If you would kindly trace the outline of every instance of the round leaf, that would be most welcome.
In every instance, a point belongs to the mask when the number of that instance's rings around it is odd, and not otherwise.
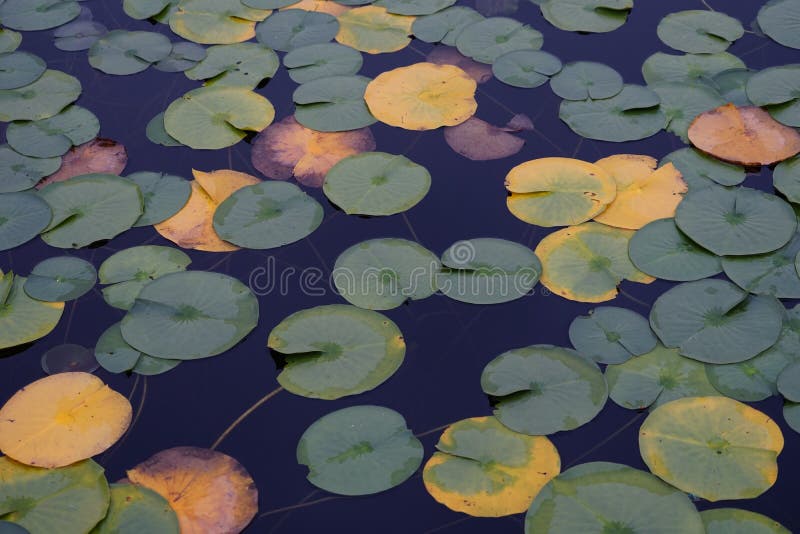
[[[68,107],[60,113],[47,119],[27,122],[14,122],[9,125],[6,132],[7,141],[14,150],[22,154],[37,158],[52,158],[64,155],[70,148],[87,143],[97,137],[100,129],[100,122],[90,110],[74,105]]]
[[[97,273],[92,264],[80,258],[68,256],[53,257],[38,263],[33,269],[25,282],[24,289],[28,296],[38,300],[49,302],[63,302],[77,299],[92,289],[97,281]]]
[[[35,193],[22,192],[14,193],[0,194],[0,250],[10,250],[31,240],[49,225],[52,214],[50,206]]]
[[[738,20],[723,13],[705,10],[688,10],[669,14],[658,23],[657,32],[658,36],[664,43],[673,48],[688,53],[712,53],[724,51],[735,41],[744,36],[744,29]]]
[[[569,326],[570,341],[579,354],[600,363],[611,364],[620,364],[632,358],[652,351],[656,347],[657,339],[651,330],[647,319],[628,309],[615,307],[599,307],[590,311],[589,315],[576,317]]]
[[[566,63],[559,73],[554,75],[550,81],[550,87],[557,96],[567,100],[605,99],[613,97],[622,91],[624,84],[622,76],[614,69],[601,63],[582,61]]]
[[[25,281],[24,277],[14,276],[11,272],[0,276],[0,321],[0,349],[13,347],[34,341],[45,336],[54,329],[62,315],[64,306],[63,302],[50,303],[32,299],[25,293],[23,288]]]
[[[543,43],[543,37],[540,32],[514,19],[502,17],[494,17],[482,20],[467,26],[461,31],[456,40],[456,45],[460,53],[482,63],[492,63],[504,54],[516,50],[537,50],[541,48]]]

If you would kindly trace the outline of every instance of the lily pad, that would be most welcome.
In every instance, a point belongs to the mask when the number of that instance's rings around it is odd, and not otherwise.
[[[272,11],[252,8],[244,5],[238,0],[181,0],[177,5],[176,11],[169,16],[169,25],[173,32],[187,40],[202,44],[229,44],[246,41],[255,36],[255,25],[269,16]]]
[[[396,14],[417,16],[434,14],[455,4],[458,0],[378,0],[375,4],[387,9],[388,12]]]
[[[17,51],[6,54],[0,55],[0,89],[6,90],[19,88],[32,83],[38,79],[47,69],[46,63],[42,59],[35,55],[27,52]]]
[[[81,11],[79,2],[72,0],[5,0],[0,6],[0,18],[3,22],[3,26],[16,30],[25,31],[34,31],[50,29],[60,26],[78,17]]]
[[[633,0],[549,0],[541,3],[541,10],[546,20],[558,28],[567,31],[601,33],[613,31],[624,24],[634,4]]]
[[[550,87],[557,96],[567,100],[581,100],[592,99],[596,100],[610,98],[620,93],[624,87],[623,77],[613,68],[601,63],[581,61],[564,64],[560,72],[554,75],[550,81]]]
[[[89,50],[102,36],[108,33],[107,27],[100,22],[89,20],[82,20],[78,19],[57,28],[53,31],[54,39],[54,46],[60,50],[69,52]]]
[[[22,41],[22,36],[20,33],[7,28],[0,28],[0,53],[9,53],[17,50]]]
[[[778,121],[788,126],[800,127],[800,65],[795,64],[768,68],[754,74],[750,77],[747,83],[747,96],[754,105],[764,107]]]
[[[27,192],[9,193],[0,195],[0,251],[12,249],[31,240],[47,227],[52,217],[52,212],[49,205],[36,194]]]
[[[543,35],[537,30],[514,19],[502,17],[491,17],[474,23],[465,27],[458,36],[456,40],[456,46],[460,53],[479,62],[491,64],[501,56],[509,52],[517,50],[539,50],[543,44]]]
[[[694,54],[723,52],[735,41],[744,36],[744,29],[739,20],[720,12],[704,10],[688,10],[669,14],[660,21],[657,28],[658,38],[668,46],[681,51]]]
[[[684,148],[673,152],[662,158],[661,165],[672,163],[681,173],[683,179],[687,184],[690,191],[692,191],[716,184],[727,186],[739,185],[746,177],[745,171],[742,167],[724,162],[709,156],[693,148]]]
[[[459,5],[455,5],[432,14],[418,17],[413,23],[412,29],[414,36],[422,41],[430,43],[440,43],[450,46],[455,46],[458,35],[468,26],[484,19],[482,15],[470,7]]]
[[[524,512],[535,496],[547,482],[559,473],[561,461],[557,450],[548,438],[541,436],[528,436],[511,431],[493,417],[475,417],[453,423],[443,432],[437,445],[437,450],[424,466],[423,481],[428,492],[439,502],[453,510],[480,517],[500,517]]]
[[[385,238],[365,241],[352,246],[338,256],[332,275],[334,285],[343,298],[352,304],[365,309],[384,310],[395,308],[410,300],[419,300],[429,297],[436,291],[434,278],[441,266],[437,257],[431,252],[415,242],[397,238]]]
[[[80,258],[69,256],[62,256],[49,258],[40,262],[33,268],[24,285],[24,291],[32,298],[47,302],[64,302],[74,300],[85,294],[93,288],[97,280],[97,272],[92,264]]]
[[[773,173],[773,184],[776,190],[785,195],[788,200],[794,203],[800,203],[800,157],[794,157],[778,164]]]
[[[748,81],[755,73],[755,71],[740,68],[738,69],[728,69],[717,74],[710,80],[713,86],[725,100],[739,106],[748,106],[753,105],[746,93],[746,86]]]
[[[751,511],[732,508],[719,508],[704,511],[700,514],[706,529],[706,534],[790,534],[790,531],[777,522],[768,517]]]
[[[363,58],[360,52],[347,46],[336,43],[320,43],[295,48],[285,55],[282,63],[287,67],[289,76],[295,83],[302,84],[320,78],[324,78],[332,76],[345,76],[354,75],[360,70],[363,63]]]
[[[639,443],[642,458],[654,474],[681,490],[711,501],[757,497],[774,484],[778,474],[777,457],[783,448],[784,440],[779,428],[766,414],[725,396],[684,398],[662,405],[650,414],[640,428]]]
[[[323,78],[317,78],[298,87],[293,94],[293,99],[296,105],[295,114],[296,121],[311,129],[326,132],[346,131],[359,129],[373,124],[376,120],[370,112],[364,99],[364,94],[371,80],[363,76],[331,76]]]
[[[171,147],[184,145],[176,140],[167,133],[164,124],[164,111],[151,118],[146,127],[146,137],[152,142],[159,145]]]
[[[0,193],[17,192],[33,188],[41,179],[57,171],[61,164],[61,158],[40,158],[25,156],[15,151],[8,145],[0,145],[0,182]]]
[[[193,67],[205,58],[207,50],[203,47],[194,43],[181,41],[172,44],[171,51],[168,56],[154,63],[154,67],[158,70],[164,72],[183,72]]]
[[[688,129],[694,118],[702,113],[715,108],[727,102],[712,88],[707,85],[698,83],[676,82],[661,82],[648,86],[659,95],[661,101],[660,108],[666,117],[667,122],[664,129],[678,136],[683,142],[688,143]]]
[[[760,29],[769,37],[775,41],[789,48],[800,49],[800,35],[797,31],[800,26],[800,0],[770,0],[763,5],[758,13],[757,21]]]
[[[289,391],[301,396],[331,400],[372,390],[393,375],[404,361],[405,345],[402,334],[396,325],[383,314],[346,305],[326,305],[296,312],[285,319],[271,331],[268,341],[269,348],[283,355],[287,362],[278,376],[279,383]]]
[[[166,36],[156,32],[113,30],[97,41],[89,51],[89,63],[95,68],[108,74],[117,75],[130,75],[146,70],[151,64],[167,58],[173,48],[172,44]]]
[[[172,216],[185,206],[189,198],[191,191],[190,183],[182,177],[156,172],[136,172],[125,177],[134,182],[139,188],[142,194],[144,206],[144,211],[133,227],[148,226],[162,222]]]
[[[134,19],[142,20],[147,19],[154,18],[168,10],[173,4],[177,4],[179,0],[123,0],[123,9],[125,14]]]
[[[373,5],[368,5],[350,10],[338,16],[339,30],[335,37],[337,42],[368,54],[377,54],[397,51],[406,47],[411,42],[412,25],[415,19],[414,17],[392,14],[388,12],[385,8]]]
[[[58,323],[63,313],[64,303],[60,302],[53,303],[36,300],[29,297],[24,291],[25,278],[7,273],[0,276],[0,321],[0,349],[13,347],[38,340],[52,331]]]
[[[21,122],[13,122],[9,124],[6,133],[6,137],[9,144],[15,151],[28,156],[38,158],[53,158],[64,155],[70,148],[87,143],[96,138],[100,128],[99,120],[91,111],[73,104],[53,117],[37,121]],[[53,174],[57,169],[47,174]]]
[[[144,532],[157,532],[161,534],[179,534],[180,530],[177,516],[165,499],[152,490],[127,483],[118,483],[110,485],[110,501],[107,516],[92,530],[92,534],[134,534]]]
[[[105,331],[98,340],[95,349],[95,357],[100,365],[107,371],[113,373],[131,372],[145,376],[151,376],[165,373],[180,364],[182,360],[159,358],[144,354],[130,346],[124,339],[121,332],[120,323],[115,323]]]
[[[606,381],[597,365],[572,350],[548,345],[534,345],[505,352],[487,364],[481,376],[481,385],[484,392],[495,400],[494,415],[507,427],[517,432],[530,435],[546,435],[574,429],[592,420],[602,409],[607,399]]]
[[[349,214],[372,215],[390,215],[406,211],[422,200],[429,190],[432,178],[426,169],[403,156],[379,152],[367,152],[344,158],[331,168],[326,175],[323,190],[328,199]]]
[[[49,375],[67,372],[79,372],[92,373],[100,366],[94,355],[94,351],[81,345],[67,343],[59,345],[49,349],[42,355],[41,364],[43,371]]]
[[[301,47],[315,44],[326,43],[334,39],[339,31],[339,23],[335,17],[326,13],[311,12],[299,9],[289,9],[275,13],[256,26],[256,36],[259,42],[272,49],[280,51],[289,51]]]
[[[561,61],[551,54],[537,50],[516,50],[500,56],[492,65],[492,70],[495,77],[506,84],[516,87],[529,88],[534,88],[544,84],[554,75],[561,71],[562,67]]]
[[[206,56],[193,67],[185,71],[185,75],[190,79],[197,80],[205,80],[205,86],[236,86],[251,89],[255,89],[264,79],[273,77],[280,64],[277,54],[273,50],[257,43],[245,42],[233,44],[211,46],[206,51]]]
[[[257,324],[259,313],[257,299],[246,286],[236,279],[219,273],[200,271],[187,271],[167,274],[149,283],[141,290],[129,312],[122,320],[121,329],[125,341],[145,354],[167,359],[195,359],[213,356],[226,351],[242,340]]]
[[[800,250],[800,234],[796,234],[789,242],[781,248],[773,252],[754,256],[730,256],[722,259],[722,265],[726,275],[741,288],[755,294],[770,295],[780,298],[800,298],[800,277],[795,267],[795,259]]]
[[[732,69],[746,69],[745,64],[741,59],[727,52],[723,52],[712,54],[695,54],[675,55],[657,52],[645,60],[642,66],[642,74],[647,84],[653,84],[661,82],[682,82],[687,81],[694,82],[701,81],[706,78],[712,78],[719,73]]]
[[[367,495],[384,491],[400,484],[412,476],[422,462],[424,451],[422,444],[407,427],[404,419],[398,412],[379,406],[353,406],[327,414],[311,425],[301,436],[297,449],[297,462],[309,468],[308,478],[311,483],[324,490],[341,495]]]
[[[657,343],[657,338],[651,330],[647,319],[628,309],[615,307],[599,307],[590,311],[589,315],[576,317],[569,326],[570,341],[578,353],[599,363],[610,364],[621,364],[635,357],[640,356],[653,350]]]
[[[509,157],[518,153],[524,146],[526,140],[510,132],[519,130],[511,123],[503,127],[495,126],[473,116],[457,126],[445,127],[444,132],[445,142],[457,153],[473,161],[484,161]]]
[[[783,415],[786,422],[792,430],[800,434],[800,403],[786,402],[783,407]]]
[[[60,71],[48,70],[34,82],[21,88],[6,90],[0,90],[0,121],[7,122],[18,120],[40,120],[54,116],[76,100],[82,91],[81,83],[74,77]],[[0,9],[7,4],[0,4]]]
[[[781,395],[787,400],[793,402],[800,402],[800,362],[794,362],[783,369],[777,380],[777,388]]]

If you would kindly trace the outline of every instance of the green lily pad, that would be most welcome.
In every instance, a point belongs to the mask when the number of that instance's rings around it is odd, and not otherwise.
[[[27,192],[13,193],[0,194],[0,251],[12,249],[29,241],[35,237],[48,226],[52,216],[52,212],[48,204],[36,194]]]
[[[597,100],[610,98],[620,93],[624,87],[623,78],[615,69],[601,63],[582,61],[568,63],[563,66],[562,70],[550,79],[550,86],[554,93],[565,100],[581,100],[592,99]]]
[[[53,33],[54,39],[54,46],[60,50],[69,52],[89,50],[102,36],[108,33],[107,27],[100,22],[89,20],[82,20],[78,19],[55,29]]]
[[[256,26],[256,36],[259,42],[272,49],[285,52],[304,46],[329,42],[336,36],[339,30],[339,23],[336,18],[330,14],[299,9],[289,9],[275,13]]]
[[[74,77],[62,72],[53,70],[47,70],[33,83],[20,88],[8,90],[0,90],[0,121],[7,122],[18,120],[40,120],[54,116],[76,100],[82,91],[81,83]],[[0,8],[8,4],[0,4]]]
[[[778,475],[777,457],[783,448],[783,437],[779,428],[767,415],[737,401],[720,396],[683,398],[664,404],[651,412],[640,428],[639,444],[642,457],[652,472],[676,488],[711,501],[757,497],[772,486]]]
[[[252,89],[256,88],[264,79],[273,77],[280,64],[277,54],[272,50],[258,43],[247,42],[233,44],[212,46],[207,49],[205,58],[192,68],[184,72],[189,79],[198,80],[205,80],[205,84],[211,86],[237,86]]]
[[[125,75],[134,74],[146,70],[151,64],[164,59],[169,56],[172,49],[172,44],[166,36],[156,32],[113,30],[97,41],[89,50],[89,63],[95,68],[108,74],[117,75]]]
[[[40,262],[33,268],[24,285],[24,291],[31,297],[38,300],[49,302],[62,302],[74,300],[85,294],[93,288],[97,280],[97,273],[92,264],[80,258],[67,256],[49,258]]]
[[[559,29],[567,31],[601,33],[612,31],[620,27],[625,23],[634,3],[633,0],[549,0],[542,3],[540,7],[543,15],[546,20]]]
[[[364,99],[364,91],[371,80],[363,76],[331,76],[323,78],[317,78],[298,87],[293,94],[293,99],[296,105],[295,118],[302,125],[314,130],[326,132],[354,130],[368,126],[376,122],[369,110]]]
[[[5,0],[0,6],[0,19],[5,27],[22,31],[34,31],[50,29],[60,26],[78,17],[81,11],[79,2],[72,0]]]
[[[739,20],[720,12],[704,10],[688,10],[669,14],[660,21],[657,28],[658,38],[668,46],[677,50],[689,53],[712,53],[723,52],[735,41],[744,36],[744,29]]]
[[[131,228],[142,213],[142,197],[138,187],[132,182],[114,175],[106,174],[90,174],[71,178],[63,182],[50,183],[40,191],[40,195],[50,206],[53,212],[53,218],[41,238],[49,245],[60,248],[80,248],[105,239],[110,239]]]
[[[800,65],[795,64],[768,68],[753,74],[749,79],[746,87],[747,95],[754,105],[764,107],[778,121],[788,126],[795,127],[800,127]]]
[[[40,158],[26,156],[15,151],[8,145],[0,145],[0,193],[24,191],[32,188],[43,178],[58,171],[61,165],[61,158],[57,157],[51,158]]]
[[[687,183],[690,192],[716,184],[727,186],[737,185],[744,181],[746,174],[744,169],[739,166],[720,161],[693,148],[684,148],[673,152],[662,158],[660,165],[671,163],[681,172],[683,180]]]
[[[543,43],[543,35],[538,31],[514,19],[502,17],[492,17],[475,22],[465,27],[458,36],[455,43],[460,53],[479,62],[491,64],[501,56],[515,50],[537,50],[541,48]]]
[[[695,506],[687,495],[646,472],[625,465],[605,462],[592,462],[573,467],[555,478],[536,496],[526,516],[525,534],[534,534],[545,532],[552,534],[569,534],[577,532],[606,532],[664,534],[679,532],[683,534],[705,534],[703,524]]]
[[[574,429],[592,420],[602,409],[607,399],[607,387],[603,375],[596,364],[569,349],[547,345],[535,345],[505,352],[487,364],[481,376],[481,385],[484,393],[495,399],[494,414],[505,426],[517,432],[530,435],[546,435]]]
[[[100,365],[107,371],[115,374],[127,372],[131,372],[145,376],[159,375],[168,371],[180,364],[182,360],[158,358],[142,353],[131,346],[124,340],[119,323],[115,323],[104,332],[97,341],[95,349],[95,357]]]
[[[516,87],[533,88],[543,85],[562,69],[562,63],[556,56],[539,50],[516,50],[498,57],[492,65],[492,71],[495,77],[506,84]]]
[[[334,285],[343,298],[352,304],[365,309],[384,310],[395,308],[410,300],[419,300],[429,297],[436,291],[434,278],[441,266],[437,257],[431,252],[415,242],[396,238],[385,238],[365,241],[352,246],[338,256],[332,275]]]
[[[184,145],[168,134],[165,128],[164,121],[164,112],[162,112],[153,117],[148,123],[146,127],[146,137],[152,142],[164,146],[172,147]]]
[[[648,407],[652,409],[678,398],[719,395],[707,376],[704,364],[680,355],[677,349],[671,349],[658,344],[653,350],[618,365],[608,365],[605,374],[609,389],[609,397],[617,404],[627,409],[640,410]]]
[[[758,12],[757,22],[761,31],[773,40],[788,48],[800,49],[800,34],[798,30],[800,26],[800,0],[772,0],[765,3]]]
[[[652,136],[665,127],[667,120],[659,105],[660,99],[657,93],[645,87],[628,84],[614,97],[598,100],[572,101],[566,100],[561,103],[559,117],[577,134],[587,138],[605,141],[619,142],[643,139]]]
[[[712,88],[707,85],[696,83],[692,84],[684,82],[662,82],[648,86],[660,96],[660,109],[666,117],[666,130],[675,134],[685,143],[689,143],[688,130],[693,119],[702,113],[716,108],[727,102]]]
[[[146,532],[164,534],[179,534],[180,530],[177,516],[166,500],[157,493],[146,488],[128,483],[118,483],[110,485],[110,501],[107,515],[91,532],[91,534],[136,534]]]
[[[748,69],[728,69],[717,74],[711,79],[711,83],[725,100],[734,104],[740,107],[752,106],[753,104],[747,95],[746,88],[747,83],[755,72]]]
[[[37,121],[15,122],[9,124],[6,133],[6,137],[9,144],[15,151],[28,156],[38,158],[55,158],[63,155],[71,148],[88,142],[97,137],[101,126],[97,118],[91,111],[76,105],[72,105],[53,117]]]
[[[164,124],[166,132],[178,142],[195,149],[218,149],[232,146],[244,138],[248,132],[258,132],[267,127],[274,119],[275,110],[268,99],[244,87],[210,86],[192,90],[170,104],[164,115]]]
[[[776,166],[773,173],[773,184],[776,190],[785,195],[788,200],[794,203],[800,203],[800,157],[796,157],[783,161]]]
[[[35,55],[26,52],[18,51],[0,55],[0,89],[13,89],[25,86],[37,80],[47,69],[46,63],[42,59]]]
[[[719,508],[707,510],[700,513],[707,534],[790,534],[790,531],[777,522],[768,517],[751,511],[732,508]]]
[[[238,0],[181,0],[177,5],[176,9],[169,17],[169,25],[173,32],[187,40],[202,44],[228,44],[245,41],[254,36],[255,23],[263,20],[270,15],[270,10],[254,9],[243,4]]]
[[[24,291],[25,278],[8,273],[4,275],[0,274],[0,349],[13,347],[34,341],[43,337],[52,331],[56,326],[61,317],[64,307],[63,303],[54,303],[44,302],[30,298]]]
[[[781,395],[787,400],[793,402],[800,402],[800,362],[794,362],[784,368],[778,377],[777,382],[777,388]]]
[[[0,28],[0,53],[9,53],[17,50],[22,41],[22,34],[7,28]]]
[[[473,9],[466,6],[456,5],[432,14],[419,17],[413,22],[412,29],[414,36],[422,41],[430,43],[440,43],[450,46],[455,46],[458,36],[468,26],[484,19],[482,15]]]
[[[327,414],[312,424],[302,435],[297,447],[297,461],[309,469],[308,479],[314,485],[326,491],[342,495],[365,495],[377,493],[399,485],[412,476],[421,464],[424,452],[422,444],[407,427],[405,419],[398,412],[379,406],[353,406]]]
[[[195,359],[213,356],[226,351],[243,339],[257,324],[259,313],[257,299],[246,286],[236,279],[219,273],[199,271],[186,271],[167,274],[147,284],[138,295],[134,304],[121,323],[122,334],[126,342],[143,353],[161,358],[176,359]]]
[[[531,249],[515,242],[491,238],[479,238],[459,241],[450,246],[442,255],[442,269],[436,276],[437,289],[445,295],[458,301],[476,304],[494,304],[512,301],[527,295],[538,281],[542,271],[541,263]]]
[[[33,533],[57,532],[61,534],[83,534],[91,530],[106,514],[109,503],[109,488],[105,478],[103,468],[90,459],[58,469],[46,469],[26,466],[15,462],[7,457],[0,457],[0,502],[5,503],[2,509],[4,520],[18,524]]]
[[[797,227],[796,215],[790,205],[776,196],[753,189],[741,187],[733,189],[714,186],[688,193],[676,209],[675,222],[680,230],[696,243],[718,255],[733,255],[737,256],[767,253],[778,249],[787,244],[794,234]]]
[[[190,183],[185,179],[178,176],[156,172],[136,172],[125,177],[134,182],[139,188],[142,194],[144,206],[144,211],[133,227],[149,226],[159,223],[169,218],[180,210],[188,201],[191,191]]]
[[[331,400],[372,390],[392,376],[402,364],[405,353],[405,344],[402,334],[396,325],[383,314],[346,305],[326,305],[296,312],[285,319],[269,334],[268,347],[284,356],[286,363],[278,376],[279,383],[290,392],[306,397]]]
[[[642,74],[647,84],[653,84],[661,82],[680,82],[687,81],[694,82],[713,77],[721,72],[733,69],[745,69],[746,67],[743,61],[730,53],[724,52],[713,54],[693,54],[675,55],[657,52],[646,59],[642,66]]]
[[[457,2],[457,0],[379,0],[374,4],[386,8],[389,13],[413,16],[420,16],[434,14],[451,6]]]
[[[287,53],[283,59],[283,64],[288,70],[288,74],[295,83],[302,84],[320,78],[335,76],[347,76],[354,75],[361,69],[363,62],[362,54],[358,51],[349,47],[336,43],[320,43],[296,48]]]
[[[590,311],[589,315],[576,317],[569,326],[570,341],[578,353],[599,363],[610,364],[621,364],[634,357],[640,356],[653,350],[657,343],[657,338],[651,330],[647,319],[628,309],[615,307],[599,307]]]
[[[382,152],[367,152],[344,158],[331,168],[326,175],[323,190],[328,199],[349,214],[370,215],[390,215],[403,212],[413,207],[425,197],[431,185],[431,177],[426,169],[401,155],[395,155]]]
[[[155,69],[164,72],[183,72],[192,68],[205,58],[206,54],[206,49],[199,45],[189,42],[177,42],[172,44],[172,49],[168,56],[158,61],[153,65]]]
[[[750,359],[775,344],[780,336],[784,309],[778,300],[770,296],[751,296],[731,283],[723,280],[711,279],[680,284],[666,291],[654,302],[650,316],[651,327],[666,347],[677,347],[682,355],[704,362],[719,364],[740,362]]]
[[[213,223],[216,233],[224,240],[244,248],[259,249],[275,248],[299,241],[312,233],[321,223],[324,216],[324,211],[321,205],[297,186],[291,183],[274,181],[265,181],[260,183],[239,189],[218,206],[214,214]]]
[[[660,279],[675,281],[694,281],[713,276],[722,272],[721,258],[704,249],[692,241],[678,229],[673,219],[660,219],[646,225],[635,233],[629,242],[629,256],[633,264],[644,273]]]
[[[800,434],[800,403],[786,402],[783,407],[783,415],[786,422],[789,427],[796,432]]]
[[[148,245],[134,247],[122,250],[109,257],[101,264],[98,272],[100,284],[107,285],[103,290],[103,297],[110,306],[126,310],[130,309],[142,288],[151,281],[169,273],[185,271],[191,261],[190,257],[180,250],[170,247]]]
[[[130,18],[141,20],[153,18],[166,11],[172,4],[177,4],[179,0],[123,0],[123,10]]]
[[[800,235],[796,234],[789,242],[781,248],[773,252],[754,256],[730,256],[722,259],[722,266],[728,278],[743,289],[755,294],[771,295],[780,298],[800,298],[800,277],[795,267],[795,259],[800,250]]]

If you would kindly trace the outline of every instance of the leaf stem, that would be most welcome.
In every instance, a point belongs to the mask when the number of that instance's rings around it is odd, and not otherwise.
[[[242,413],[236,420],[232,422],[210,447],[211,450],[215,450],[237,426],[261,406],[284,389],[281,385],[279,387],[273,390],[260,399],[249,408]]]

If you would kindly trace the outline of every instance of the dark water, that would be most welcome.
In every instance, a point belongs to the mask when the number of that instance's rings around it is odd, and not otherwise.
[[[424,201],[404,215],[369,219],[345,216],[329,205],[319,190],[309,191],[326,206],[326,221],[310,238],[270,253],[252,251],[218,254],[190,251],[193,269],[222,271],[246,281],[255,269],[268,267],[272,257],[278,273],[296,269],[287,293],[262,296],[260,324],[243,343],[219,357],[183,364],[165,375],[148,378],[141,416],[126,441],[98,459],[112,481],[124,476],[125,470],[160,450],[179,445],[208,446],[246,407],[277,386],[275,365],[265,346],[269,331],[287,315],[303,308],[344,301],[329,290],[321,296],[303,294],[298,276],[302,269],[313,267],[327,274],[341,251],[359,241],[382,236],[414,239],[438,254],[455,241],[483,236],[499,237],[533,246],[550,231],[517,221],[506,209],[503,178],[511,167],[528,159],[557,155],[593,160],[616,153],[640,153],[659,158],[684,145],[667,132],[641,142],[618,144],[582,140],[558,120],[558,100],[546,86],[531,90],[514,89],[494,80],[480,87],[478,117],[501,125],[517,112],[532,116],[538,131],[526,133],[527,145],[517,156],[494,162],[472,163],[449,150],[440,131],[418,134],[376,124],[372,129],[380,151],[401,153],[430,169],[434,186]],[[414,432],[423,432],[465,418],[492,413],[478,381],[484,365],[503,351],[540,342],[568,346],[567,329],[572,319],[593,307],[538,293],[515,302],[489,307],[467,305],[436,296],[387,312],[402,330],[409,345],[405,363],[391,379],[370,393],[335,401],[312,400],[281,392],[232,433],[219,449],[241,461],[255,478],[260,494],[260,513],[323,497],[305,478],[305,468],[295,462],[295,445],[307,426],[324,414],[354,404],[380,404],[402,412]],[[79,103],[101,119],[101,133],[126,145],[130,158],[126,173],[148,169],[190,177],[191,168],[206,170],[229,168],[256,174],[249,161],[249,145],[241,143],[229,150],[206,152],[156,146],[144,137],[146,121],[196,84],[183,76],[150,70],[136,76],[106,77],[89,66],[85,52],[65,53],[53,48],[51,32],[26,32],[21,49],[41,55],[50,67],[77,75],[85,88]],[[301,533],[323,531],[359,533],[513,533],[522,531],[523,515],[497,519],[471,518],[451,511],[431,499],[417,475],[399,487],[374,496],[337,499],[290,513],[272,513],[254,520],[247,532]],[[639,67],[652,52],[666,49],[655,36],[656,23],[668,12],[703,8],[699,1],[677,0],[666,2],[639,0],[627,24],[611,34],[583,36],[557,30],[546,24],[535,5],[522,0],[514,17],[545,33],[545,49],[566,61],[591,59],[612,65],[631,83],[642,83]],[[43,375],[38,359],[47,349],[67,341],[92,347],[100,334],[123,315],[105,304],[97,290],[69,305],[56,331],[23,352],[0,360],[0,398],[5,399],[19,388]],[[609,402],[598,418],[577,430],[551,436],[566,466],[576,462],[606,460],[646,469],[638,453],[637,434],[642,418]],[[783,423],[779,397],[755,404],[781,424],[786,440],[777,484],[757,500],[711,504],[699,501],[697,507],[734,506],[761,512],[783,523],[789,530],[800,530],[797,496],[800,492],[800,438]],[[729,50],[754,69],[800,61],[800,54],[749,33]],[[117,250],[144,243],[170,245],[151,228],[132,230],[102,248],[66,252],[91,260],[96,266]],[[26,275],[38,261],[64,253],[36,241],[0,256],[0,268]],[[126,18],[117,0],[84,2],[109,29],[154,29],[149,24]],[[291,94],[295,86],[283,69],[260,91],[275,104],[278,120],[292,112]],[[420,61],[420,54],[409,48],[397,54],[365,57],[364,75],[372,76],[394,67]],[[761,1],[711,2],[749,27]],[[627,283],[621,287],[630,295],[649,304],[671,284],[658,281],[649,286]],[[96,373],[126,395],[136,379],[101,371]],[[745,185],[771,190],[770,170],[749,177]],[[647,315],[648,308],[623,295],[612,303]],[[439,431],[423,437],[427,457],[433,452]],[[432,46],[415,40],[412,47],[425,54]],[[134,409],[140,402],[144,379],[133,399]],[[171,35],[165,26],[154,28]]]

